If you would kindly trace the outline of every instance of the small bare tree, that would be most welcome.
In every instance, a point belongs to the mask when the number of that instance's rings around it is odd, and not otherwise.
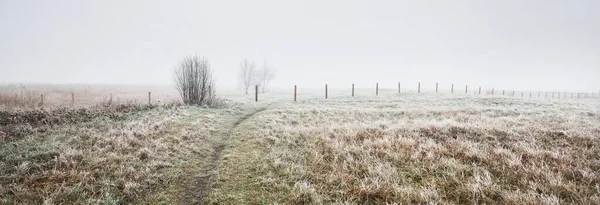
[[[182,59],[173,71],[173,80],[178,91],[182,99],[184,104],[191,105],[211,105],[216,102],[215,93],[215,82],[212,71],[208,60],[197,56],[189,56]]]
[[[245,90],[245,93],[248,94],[248,91],[251,86],[255,85],[257,80],[256,79],[257,75],[255,67],[256,67],[255,64],[247,59],[243,59],[245,60],[240,64],[240,74],[239,72],[240,81]]]
[[[259,70],[258,75],[258,80],[259,80],[261,84],[261,88],[263,93],[265,92],[267,87],[270,82],[271,81],[275,78],[276,72],[275,68],[271,66],[265,61],[263,64],[263,67]]]

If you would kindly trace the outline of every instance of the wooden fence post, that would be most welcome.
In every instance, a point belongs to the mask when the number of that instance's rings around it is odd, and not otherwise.
[[[398,94],[401,94],[401,84],[402,83],[398,82]]]
[[[355,95],[355,88],[354,90],[355,87],[353,82],[352,87],[352,97],[356,96]]]
[[[418,93],[420,93],[420,81],[418,84]]]
[[[151,101],[152,103],[151,98],[151,92],[148,92],[148,104],[151,105],[152,104]],[[210,94],[210,91],[209,92]]]
[[[530,92],[530,98],[532,98],[532,92]]]
[[[325,85],[325,99],[329,98],[328,97],[328,87],[326,83]]]
[[[503,90],[502,93],[503,97],[505,94],[505,90]]]
[[[552,92],[552,99],[554,99],[554,94],[556,93]]]
[[[16,92],[15,95],[14,100],[15,104],[18,104],[18,95]]]
[[[454,88],[454,84],[452,84],[451,87],[451,93],[453,93]]]
[[[258,102],[258,85],[255,85],[255,102]]]
[[[75,102],[75,98],[74,93],[73,91],[71,94],[71,106],[74,106]]]
[[[523,94],[524,95],[522,91],[521,93],[521,97],[523,98]]]
[[[44,94],[41,94],[41,101],[40,106],[43,106],[44,104]]]
[[[536,97],[540,98],[540,92],[538,92],[538,96]]]
[[[492,90],[491,94],[494,95],[494,88],[492,88]]]
[[[297,100],[297,85],[294,85],[294,102],[298,101]]]
[[[465,92],[467,95],[468,91],[468,85],[466,85],[465,88]]]
[[[438,83],[436,83],[436,93],[438,93]]]
[[[478,94],[481,95],[481,87],[479,87]]]
[[[113,94],[110,94],[109,103],[109,105],[112,105],[113,98]]]
[[[546,91],[545,93],[545,97],[547,100],[548,96],[548,93]]]
[[[378,96],[378,83],[376,83],[376,96]]]

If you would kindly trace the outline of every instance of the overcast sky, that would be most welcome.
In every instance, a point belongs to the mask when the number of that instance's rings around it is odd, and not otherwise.
[[[426,89],[438,82],[444,87],[450,84],[479,86],[512,89],[567,91],[599,91],[600,85],[600,0],[514,0],[366,1],[344,0],[336,1],[312,0],[294,1],[272,0],[249,1],[243,0],[197,1],[128,1],[0,0],[0,83],[89,83],[170,84],[171,69],[186,55],[195,54],[207,57],[211,62],[219,86],[236,87],[240,61],[247,57],[261,64],[265,59],[278,69],[278,77],[272,82],[275,87],[289,87],[295,84],[306,87],[318,87],[326,83],[333,87],[346,87],[353,82],[365,87],[379,82],[381,87],[395,87],[398,80],[409,86],[421,81]]]

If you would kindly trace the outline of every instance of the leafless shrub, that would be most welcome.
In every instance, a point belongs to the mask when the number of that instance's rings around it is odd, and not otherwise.
[[[265,92],[268,85],[275,77],[276,73],[276,69],[272,66],[270,65],[266,62],[264,62],[263,66],[259,71],[257,77],[259,81],[261,84],[261,88],[263,93]]]
[[[256,67],[255,64],[247,59],[244,59],[240,66],[240,74],[239,72],[240,81],[245,90],[245,93],[248,94],[248,91],[251,86],[256,84],[258,80],[257,79]]]
[[[215,96],[215,82],[211,68],[207,59],[196,56],[188,56],[183,59],[173,71],[173,79],[176,87],[184,104],[191,105],[213,105],[218,101]]]

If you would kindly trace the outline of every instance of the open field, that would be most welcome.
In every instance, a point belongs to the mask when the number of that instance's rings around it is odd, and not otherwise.
[[[0,203],[5,204],[97,204],[145,203],[184,204],[202,202],[212,204],[518,204],[600,204],[600,102],[596,99],[570,99],[552,100],[511,98],[498,96],[415,94],[395,95],[393,90],[384,91],[376,98],[370,89],[353,98],[347,96],[347,90],[331,91],[331,99],[324,100],[319,89],[299,96],[299,102],[294,103],[289,91],[274,92],[261,95],[260,103],[254,103],[251,95],[222,95],[229,100],[224,105],[213,108],[170,106],[159,106],[132,112],[119,112],[119,117],[104,115],[73,123],[22,125],[27,132],[18,138],[7,136],[0,140]]]
[[[297,103],[282,103],[271,106],[244,125],[246,132],[237,134],[235,145],[227,151],[219,168],[219,179],[209,199],[214,204],[259,204],[263,203],[304,204],[370,204],[374,203],[489,204],[561,204],[565,203],[586,204],[600,204],[600,103],[589,101],[560,101],[530,100],[496,97],[406,95],[402,97],[392,96],[310,100]]]
[[[27,110],[38,109],[42,107],[49,109],[53,109],[65,107],[72,108],[86,108],[101,105],[124,104],[148,104],[148,92],[152,92],[152,104],[166,104],[178,101],[178,97],[176,91],[173,86],[151,85],[110,85],[106,84],[90,85],[56,85],[32,84],[30,85],[0,85],[0,110]],[[44,98],[42,102],[42,94]]]

